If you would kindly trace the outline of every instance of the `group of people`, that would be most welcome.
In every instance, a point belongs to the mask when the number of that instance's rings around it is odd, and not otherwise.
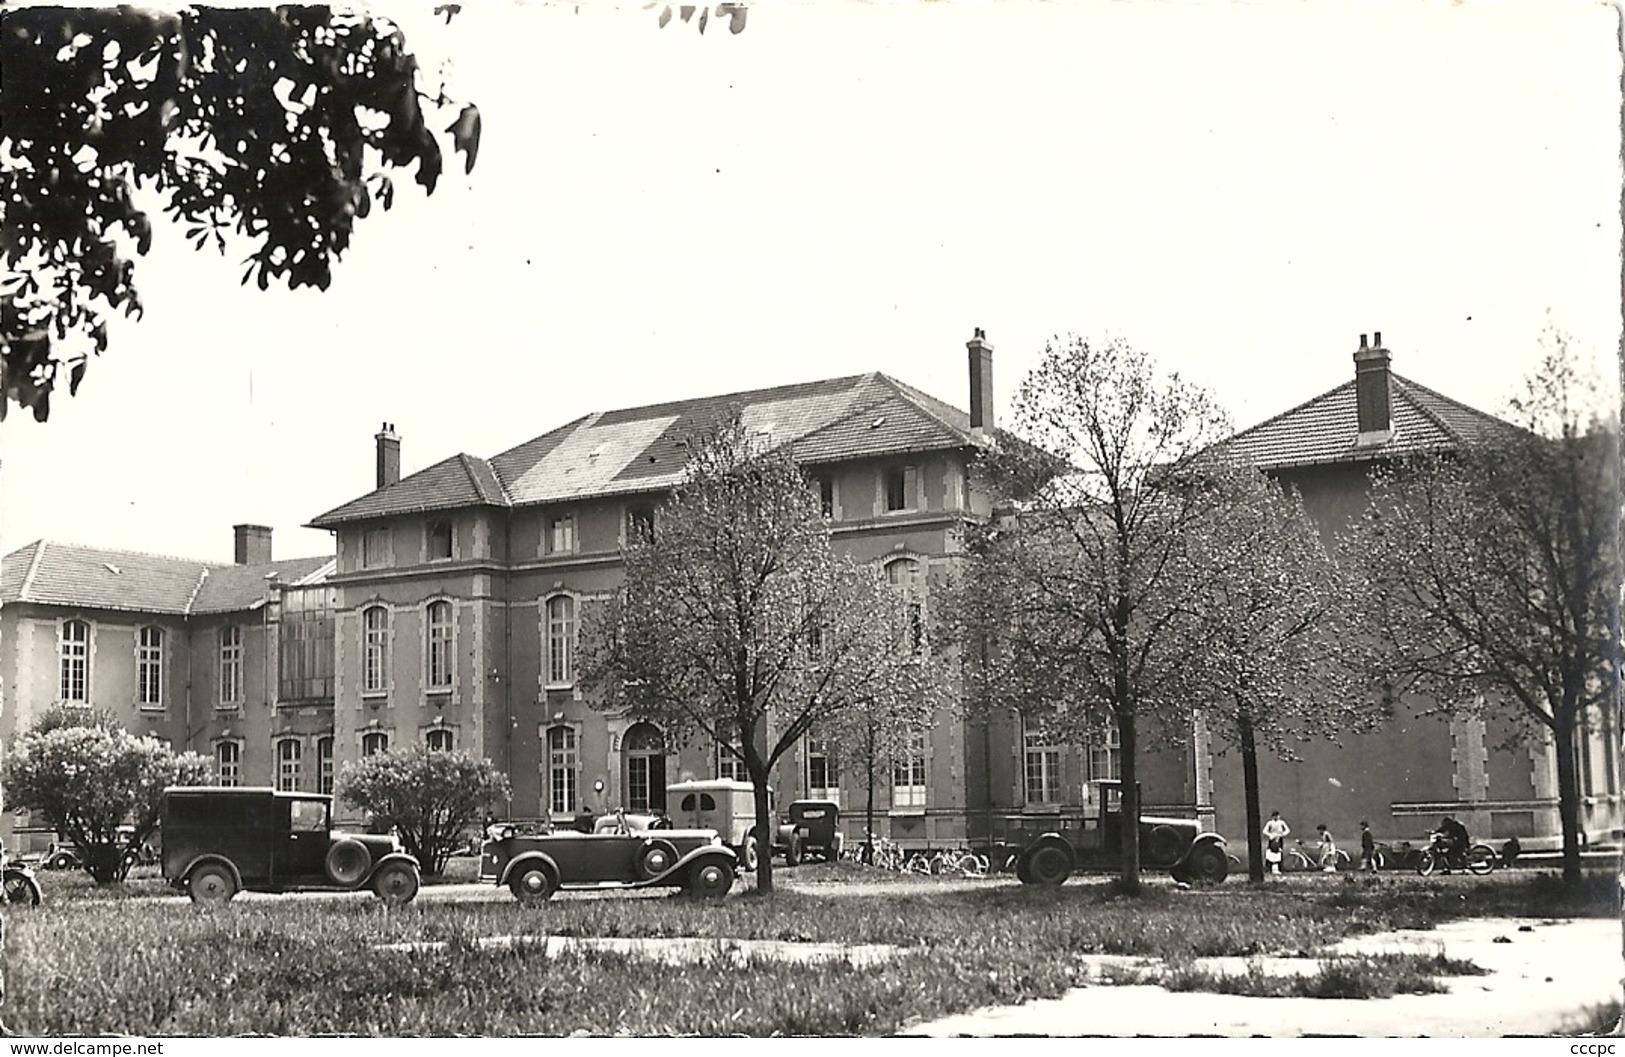
[[[1277,809],[1263,826],[1263,836],[1266,842],[1265,861],[1271,875],[1281,875],[1285,849],[1285,839],[1292,831]],[[1462,823],[1450,816],[1445,816],[1437,830],[1439,838],[1445,845],[1452,859],[1465,855],[1470,843],[1469,832]],[[1324,872],[1336,872],[1338,851],[1335,839],[1325,823],[1317,824],[1318,843],[1315,850],[1314,863]],[[1378,872],[1376,841],[1367,820],[1360,821],[1360,869],[1365,872]]]

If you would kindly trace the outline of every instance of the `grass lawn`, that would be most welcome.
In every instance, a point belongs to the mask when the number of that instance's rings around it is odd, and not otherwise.
[[[165,898],[162,883],[149,875],[100,891],[82,877],[50,875],[45,905],[7,916],[5,1023],[24,1034],[233,1035],[358,1033],[372,1035],[867,1035],[891,1033],[920,1018],[1058,995],[1081,981],[1080,953],[1113,953],[1160,957],[1175,966],[1201,955],[1306,954],[1346,936],[1475,916],[1618,916],[1618,881],[1602,873],[1578,893],[1564,889],[1553,874],[1516,871],[1485,878],[1319,875],[1256,888],[1234,880],[1214,889],[1178,889],[1157,881],[1135,900],[1117,896],[1108,878],[1078,878],[1057,889],[1028,888],[997,880],[963,891],[944,886],[835,895],[844,885],[909,880],[846,864],[818,864],[778,875],[794,884],[829,882],[762,898],[743,885],[721,903],[699,904],[661,894],[622,898],[564,896],[537,910],[508,901],[436,902],[431,896],[395,910],[368,898],[243,901],[212,910]],[[675,967],[612,953],[576,951],[550,957],[538,948],[479,949],[481,937],[548,934],[581,937],[699,937],[896,945],[905,953],[886,966],[832,968],[762,960],[740,969],[728,963]],[[443,940],[445,947],[417,952],[380,951],[380,943]]]

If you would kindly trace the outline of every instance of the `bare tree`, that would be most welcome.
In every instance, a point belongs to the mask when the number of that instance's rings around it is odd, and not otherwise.
[[[1384,655],[1399,688],[1432,696],[1443,711],[1507,713],[1521,721],[1524,731],[1550,740],[1555,750],[1565,881],[1580,881],[1578,745],[1587,717],[1614,706],[1619,664],[1619,450],[1617,414],[1579,367],[1567,337],[1549,333],[1541,363],[1511,406],[1517,425],[1455,454],[1412,461],[1377,479],[1370,507],[1345,540],[1351,557],[1361,563]]]
[[[1190,539],[1189,583],[1181,591],[1192,605],[1191,624],[1203,643],[1192,677],[1202,686],[1202,718],[1239,750],[1242,762],[1250,879],[1260,883],[1264,878],[1258,762],[1259,746],[1284,758],[1293,758],[1293,745],[1319,736],[1334,739],[1342,732],[1368,728],[1386,713],[1382,696],[1366,689],[1371,667],[1350,582],[1332,557],[1298,497],[1248,467],[1227,467],[1222,516],[1211,520],[1205,532]]]
[[[1009,706],[1053,735],[1083,739],[1114,725],[1120,738],[1124,817],[1122,885],[1130,893],[1139,891],[1138,791],[1141,721],[1150,717],[1173,725],[1190,715],[1193,661],[1203,644],[1188,632],[1190,610],[1177,588],[1188,582],[1189,540],[1205,532],[1214,513],[1209,451],[1229,432],[1225,416],[1206,393],[1175,376],[1161,374],[1144,354],[1117,340],[1097,344],[1072,336],[1051,342],[1015,397],[1012,430],[1019,442],[1005,444],[982,463],[988,481],[1009,506],[1009,514],[971,532],[967,545],[973,557],[962,592],[961,632],[978,686],[973,698],[990,707]]]
[[[660,509],[655,527],[625,548],[623,590],[584,623],[583,683],[598,693],[600,708],[622,709],[680,735],[712,741],[739,757],[755,790],[758,890],[772,890],[769,789],[772,768],[817,724],[831,724],[851,708],[893,708],[917,687],[919,667],[912,652],[899,648],[900,602],[874,569],[834,555],[816,494],[793,458],[784,449],[761,451],[736,417],[693,444],[686,478]]]

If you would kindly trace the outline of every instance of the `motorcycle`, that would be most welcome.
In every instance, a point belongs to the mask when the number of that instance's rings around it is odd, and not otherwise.
[[[1491,873],[1497,865],[1497,855],[1489,845],[1481,843],[1472,843],[1465,852],[1453,851],[1448,840],[1442,832],[1436,831],[1430,834],[1429,845],[1422,853],[1416,868],[1419,875],[1428,876],[1435,872],[1450,873],[1452,869],[1464,869],[1476,875],[1485,875]]]
[[[38,906],[42,899],[42,892],[31,865],[16,859],[4,858],[0,863],[0,890],[5,905],[28,906]]]

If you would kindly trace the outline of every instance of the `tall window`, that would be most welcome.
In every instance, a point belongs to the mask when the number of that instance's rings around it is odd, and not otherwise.
[[[917,486],[917,473],[913,466],[891,468],[885,471],[882,478],[883,492],[883,509],[888,512],[903,511],[914,509]]]
[[[59,645],[59,693],[62,701],[88,703],[88,656],[89,624],[83,620],[66,620],[61,626]]]
[[[361,742],[361,755],[365,757],[385,752],[388,748],[389,738],[387,733],[379,731],[371,731],[362,735]]]
[[[387,565],[389,560],[389,530],[385,528],[366,529],[362,536],[362,567],[367,568],[374,568]]]
[[[243,660],[242,629],[234,625],[222,628],[219,637],[220,648],[219,675],[220,705],[231,705],[240,703],[243,698]]]
[[[736,754],[741,744],[736,741],[728,745],[718,743],[716,749],[716,773],[718,778],[736,781],[748,781],[747,770],[743,759]]]
[[[335,625],[336,590],[324,584],[301,588],[283,588],[279,637],[280,673],[278,703],[317,702],[331,704],[334,693]]]
[[[451,730],[436,728],[428,731],[425,738],[426,746],[430,751],[451,751],[453,747],[453,735]]]
[[[925,641],[924,567],[918,560],[903,558],[888,563],[885,568],[888,583],[903,599],[902,626],[899,630],[899,643],[901,648],[914,655],[923,652]]]
[[[318,773],[318,793],[330,795],[334,792],[334,738],[329,736],[317,739]]]
[[[161,628],[149,626],[139,629],[137,652],[138,702],[142,707],[163,706],[163,654],[164,634]]]
[[[1061,749],[1040,732],[1026,732],[1024,736],[1024,759],[1025,799],[1030,804],[1055,804],[1061,802]]]
[[[573,658],[575,643],[575,600],[567,596],[557,596],[548,600],[546,607],[548,639],[547,662],[547,683],[554,685],[570,684],[573,679]]]
[[[453,525],[451,519],[436,519],[428,523],[426,530],[426,556],[429,561],[445,560],[453,558],[453,542],[454,538]]]
[[[1120,737],[1114,722],[1104,731],[1089,740],[1089,767],[1091,780],[1117,780],[1121,778],[1120,767],[1121,762]]]
[[[363,611],[363,670],[362,693],[381,693],[387,689],[389,632],[388,612],[383,606],[373,606]]]
[[[215,757],[218,784],[233,787],[241,784],[241,744],[233,741],[223,741],[216,744]]]
[[[302,750],[301,742],[294,738],[287,738],[277,741],[277,789],[281,791],[297,791],[299,787]]]
[[[648,543],[654,541],[656,528],[656,515],[653,505],[642,504],[628,508],[627,520],[626,543],[631,544],[639,542]]]
[[[839,800],[838,773],[834,758],[827,743],[822,740],[808,737],[806,744],[806,780],[807,796],[811,799]]]
[[[451,603],[443,600],[430,603],[427,609],[427,662],[426,683],[429,689],[447,690],[452,686],[453,628]]]
[[[926,737],[924,733],[916,733],[909,736],[905,745],[893,758],[892,808],[923,808],[926,804],[927,780]]]
[[[815,489],[818,496],[822,516],[827,519],[833,519],[835,515],[836,494],[834,477],[827,475],[817,475],[813,479]]]
[[[572,814],[577,810],[578,760],[576,730],[567,726],[555,726],[547,730],[548,764],[547,809],[551,814]]]
[[[574,514],[566,512],[550,516],[547,521],[547,548],[550,553],[573,553],[576,549],[576,528]]]

